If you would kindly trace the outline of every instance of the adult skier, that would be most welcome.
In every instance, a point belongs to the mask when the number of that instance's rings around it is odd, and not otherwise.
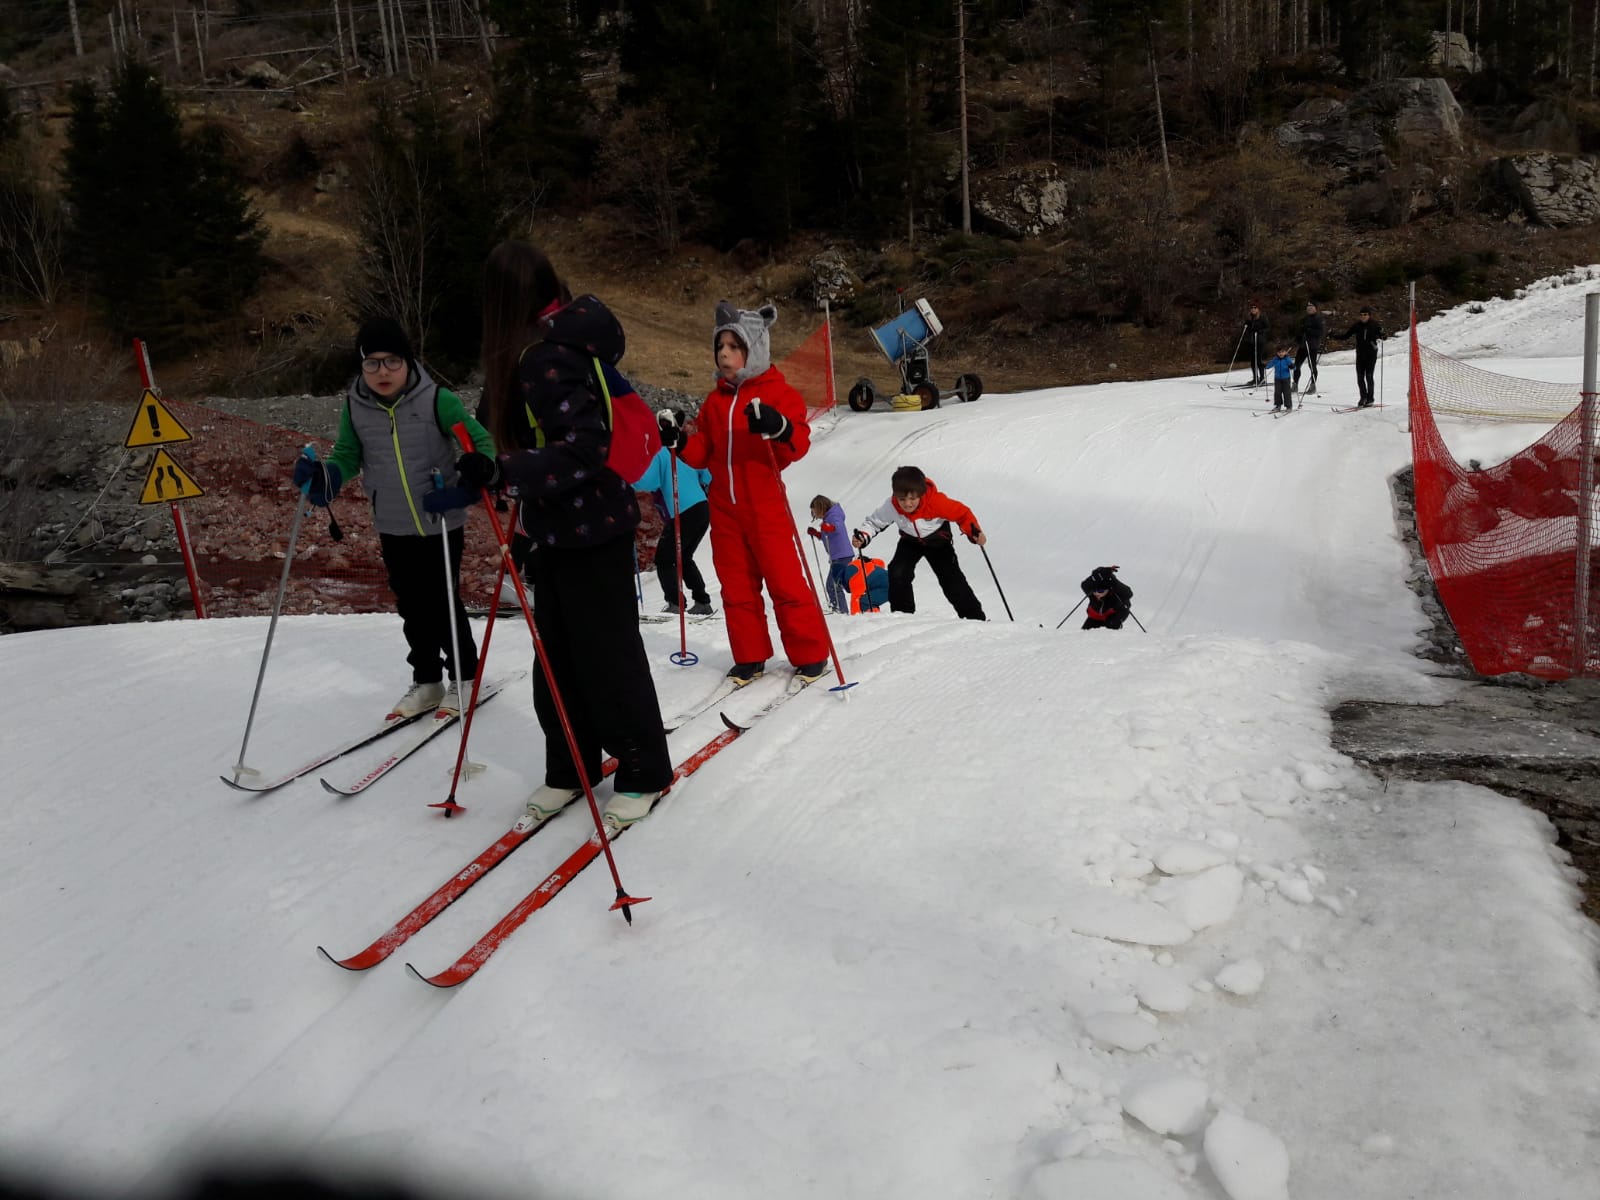
[[[1293,377],[1295,391],[1300,392],[1302,365],[1309,361],[1309,376],[1306,393],[1316,394],[1318,362],[1323,342],[1326,336],[1326,321],[1314,301],[1307,301],[1305,315],[1302,320]]]
[[[1261,386],[1265,379],[1265,364],[1268,353],[1268,339],[1270,327],[1267,318],[1262,314],[1258,302],[1252,301],[1247,319],[1244,325],[1244,339],[1250,350],[1252,374],[1251,386]]]
[[[1374,402],[1374,372],[1378,356],[1378,343],[1386,338],[1379,323],[1371,317],[1371,310],[1367,307],[1361,307],[1358,319],[1344,333],[1329,335],[1338,340],[1355,340],[1356,371],[1359,394],[1358,407],[1371,406]]]

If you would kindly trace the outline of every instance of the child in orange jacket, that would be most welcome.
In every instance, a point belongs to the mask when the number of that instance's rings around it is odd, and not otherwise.
[[[953,542],[952,523],[973,543],[982,546],[987,540],[969,507],[941,493],[919,468],[903,465],[892,474],[892,497],[865,520],[874,535],[894,523],[900,530],[900,539],[889,565],[889,595],[891,612],[916,612],[912,583],[917,564],[926,557],[945,595],[962,619],[987,620],[981,606],[959,566]],[[872,535],[863,530],[854,531],[853,543],[858,549],[865,546]]]
[[[825,675],[830,651],[825,621],[810,586],[779,472],[806,454],[810,440],[806,402],[771,362],[768,329],[776,319],[776,309],[740,310],[724,300],[716,308],[713,347],[718,379],[690,429],[676,439],[679,458],[690,467],[709,470],[710,538],[734,664],[727,676],[741,686],[761,676],[773,651],[762,594],[763,584],[771,600],[784,650],[799,677],[808,683]]]

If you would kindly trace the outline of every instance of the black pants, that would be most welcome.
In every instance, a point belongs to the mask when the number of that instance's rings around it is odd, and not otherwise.
[[[1366,358],[1358,349],[1356,359],[1356,373],[1360,397],[1359,406],[1366,406],[1372,404],[1375,398],[1374,387],[1374,374],[1377,358],[1376,353]]]
[[[1124,611],[1114,611],[1103,617],[1091,614],[1082,625],[1083,629],[1107,628],[1117,630],[1122,629],[1128,614]]]
[[[569,549],[538,546],[528,556],[525,573],[532,586],[536,625],[572,725],[586,777],[593,785],[599,778],[604,751],[620,760],[614,783],[617,791],[648,792],[663,790],[672,778],[672,767],[657,696],[639,630],[633,572],[633,539],[630,533],[595,547]],[[577,789],[580,780],[542,666],[533,673],[535,710],[545,737],[546,785]]]
[[[696,603],[710,604],[710,599],[702,574],[692,558],[709,526],[709,504],[703,501],[681,511],[678,521],[683,550],[683,579]],[[658,582],[668,603],[676,606],[681,603],[677,580],[677,542],[674,536],[673,521],[668,519],[656,547],[655,567]]]
[[[987,620],[983,610],[959,566],[954,545],[947,528],[945,533],[919,539],[902,534],[889,566],[890,607],[892,612],[915,612],[913,580],[917,565],[925,557],[930,564],[945,596],[962,619]]]
[[[1261,344],[1259,335],[1250,334],[1251,351],[1252,384],[1259,384],[1263,382],[1265,377],[1265,360],[1263,356],[1264,349]]]
[[[444,555],[439,535],[427,536],[380,534],[380,548],[409,650],[407,660],[412,668],[414,682],[429,683],[442,681],[446,670],[452,678],[471,680],[477,671],[477,649],[460,596],[459,581],[465,526],[448,532],[452,585],[447,599],[443,562]],[[450,604],[452,598],[463,659],[459,672],[456,668],[451,635]]]
[[[1320,354],[1320,345],[1309,345],[1301,342],[1297,350],[1294,372],[1294,384],[1297,390],[1300,384],[1302,365],[1309,361],[1309,372],[1308,391],[1315,392],[1318,372],[1318,361]]]
[[[1291,380],[1287,378],[1274,378],[1274,407],[1292,408],[1294,403],[1291,387]]]

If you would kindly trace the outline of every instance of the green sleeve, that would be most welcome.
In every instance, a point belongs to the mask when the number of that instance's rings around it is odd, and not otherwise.
[[[496,453],[492,437],[484,426],[467,411],[461,399],[448,389],[439,388],[437,401],[438,415],[444,428],[451,431],[457,423],[465,425],[475,451],[492,456]]]
[[[362,445],[354,428],[348,398],[342,409],[338,433],[333,447],[326,457],[325,461],[338,467],[344,483],[353,480],[360,470],[363,460]]]

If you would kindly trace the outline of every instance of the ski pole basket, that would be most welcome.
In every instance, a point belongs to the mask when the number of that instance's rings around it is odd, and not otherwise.
[[[920,298],[894,318],[871,331],[874,342],[900,376],[899,392],[890,402],[893,408],[918,408],[925,410],[940,407],[941,392],[931,376],[928,345],[943,332],[943,326],[926,298]],[[852,411],[865,412],[871,409],[878,397],[872,381],[862,376],[849,391],[847,401]],[[951,393],[964,402],[976,401],[982,393],[982,381],[976,374],[968,373],[958,376]]]

